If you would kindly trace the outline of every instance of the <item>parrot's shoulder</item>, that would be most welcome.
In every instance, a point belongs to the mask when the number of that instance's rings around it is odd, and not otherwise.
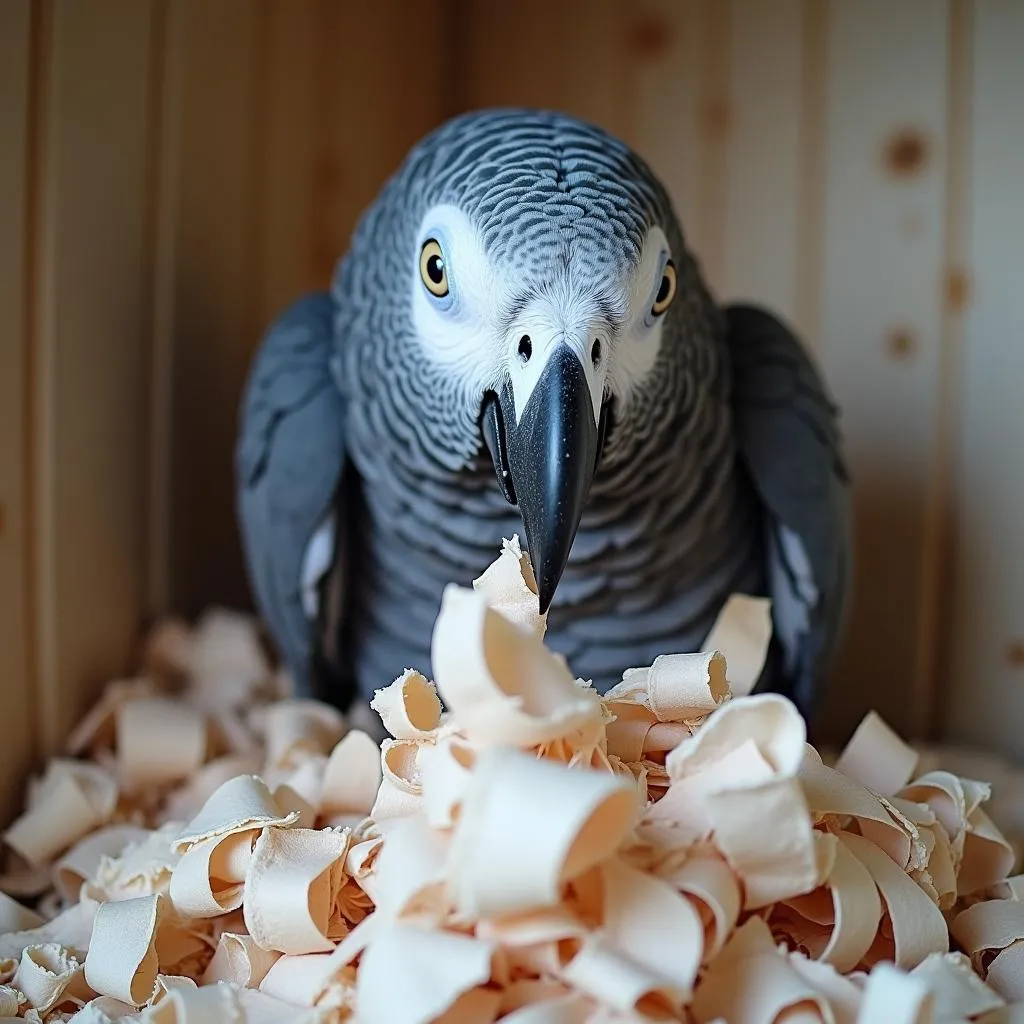
[[[336,352],[333,299],[322,293],[305,297],[289,305],[267,329],[254,356],[242,400],[235,456],[237,511],[250,584],[257,605],[295,677],[298,692],[309,694],[316,591],[333,564],[341,509],[335,501],[346,464],[345,405],[331,366]]]
[[[336,338],[334,328],[334,303],[329,293],[317,292],[303,297],[288,305],[265,331],[253,358],[242,398],[241,423],[237,455],[239,473],[246,483],[253,484],[266,470],[271,447],[280,432],[293,433],[286,428],[290,418],[298,416],[307,428],[311,419],[340,439],[344,415],[344,405],[336,380]],[[324,441],[318,431],[309,440],[321,447]]]
[[[776,632],[782,644],[791,693],[806,712],[819,700],[821,685],[845,618],[852,561],[850,482],[843,446],[839,409],[809,351],[781,318],[758,306],[737,304],[725,307],[725,334],[731,370],[731,409],[739,456],[764,510],[767,542],[767,569]]]
[[[779,480],[779,486],[798,487],[801,478],[808,484],[825,482],[846,485],[849,479],[840,424],[840,410],[809,350],[786,323],[774,314],[755,305],[733,304],[725,307],[726,340],[731,370],[731,409],[744,458],[754,462],[755,476],[764,476],[772,466],[777,477],[783,470],[790,469]],[[766,486],[771,478],[760,481]]]

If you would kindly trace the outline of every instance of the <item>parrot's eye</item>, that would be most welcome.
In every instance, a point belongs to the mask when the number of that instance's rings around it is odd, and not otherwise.
[[[442,249],[436,239],[428,239],[421,250],[419,266],[422,280],[425,286],[431,294],[438,298],[443,298],[448,294],[449,286]]]
[[[670,259],[665,266],[659,289],[652,308],[652,314],[659,317],[666,311],[673,301],[676,291],[677,278],[675,266]]]

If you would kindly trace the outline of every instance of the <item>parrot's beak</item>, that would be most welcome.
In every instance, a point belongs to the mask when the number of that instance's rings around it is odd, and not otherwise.
[[[517,422],[510,383],[506,383],[498,395],[490,394],[484,403],[482,429],[504,497],[512,504],[518,504],[537,583],[541,615],[548,611],[566,564],[580,522],[603,445],[607,422],[607,403],[602,404],[600,422],[595,424],[594,405],[587,378],[577,355],[568,346],[561,346],[549,359],[522,412],[521,422]]]

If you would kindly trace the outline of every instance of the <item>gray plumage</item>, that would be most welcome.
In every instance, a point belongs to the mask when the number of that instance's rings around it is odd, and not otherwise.
[[[344,405],[329,371],[332,348],[332,302],[327,295],[313,295],[292,305],[271,327],[255,361],[246,392],[242,417],[245,426],[237,450],[236,468],[243,546],[251,583],[262,613],[301,692],[310,691],[315,634],[304,610],[299,583],[305,551],[319,524],[329,514],[345,462]]]
[[[453,119],[417,145],[366,212],[338,269],[330,293],[297,302],[270,328],[255,359],[243,406],[238,452],[239,519],[256,603],[303,690],[309,693],[314,654],[325,628],[331,641],[333,686],[352,683],[367,696],[410,666],[429,672],[429,642],[442,591],[448,581],[468,585],[497,555],[502,537],[524,533],[519,511],[502,496],[491,456],[481,440],[481,402],[511,376],[529,371],[530,354],[507,349],[529,324],[535,341],[552,336],[551,346],[594,345],[588,376],[611,423],[549,615],[548,645],[566,655],[575,673],[605,690],[629,667],[650,663],[659,653],[698,650],[726,598],[735,591],[772,596],[778,646],[762,684],[790,694],[807,715],[814,710],[839,632],[849,578],[848,489],[834,407],[808,357],[790,331],[769,313],[749,307],[718,308],[704,285],[663,187],[636,153],[599,129],[557,114],[513,110],[477,113]],[[326,521],[335,539],[331,578],[344,595],[341,610],[313,621],[302,606],[302,567],[313,535]],[[651,227],[660,228],[676,270],[676,297],[660,320],[637,320],[639,278],[650,257]],[[441,300],[427,295],[416,269],[427,212],[437,209],[451,291]],[[443,209],[459,210],[473,228],[463,237]],[[484,271],[495,276],[484,301],[472,293]],[[483,256],[466,257],[469,235],[478,240]]]

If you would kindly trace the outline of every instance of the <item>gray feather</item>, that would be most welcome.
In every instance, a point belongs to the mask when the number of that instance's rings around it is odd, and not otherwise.
[[[733,413],[740,454],[764,508],[769,582],[775,631],[782,647],[784,684],[778,687],[791,696],[808,717],[824,690],[824,677],[843,625],[851,567],[850,508],[849,478],[842,454],[837,409],[807,352],[786,325],[766,311],[746,304],[726,307],[727,335],[733,366]]]
[[[308,604],[311,566],[321,575],[334,559],[314,548],[312,561],[308,555],[318,531],[331,524],[331,506],[345,462],[343,403],[328,364],[333,350],[333,301],[323,292],[295,302],[269,327],[255,358],[242,402],[240,432],[236,453],[238,516],[253,596],[280,649],[281,654],[294,676],[297,693],[311,694],[314,626],[303,604]]]

